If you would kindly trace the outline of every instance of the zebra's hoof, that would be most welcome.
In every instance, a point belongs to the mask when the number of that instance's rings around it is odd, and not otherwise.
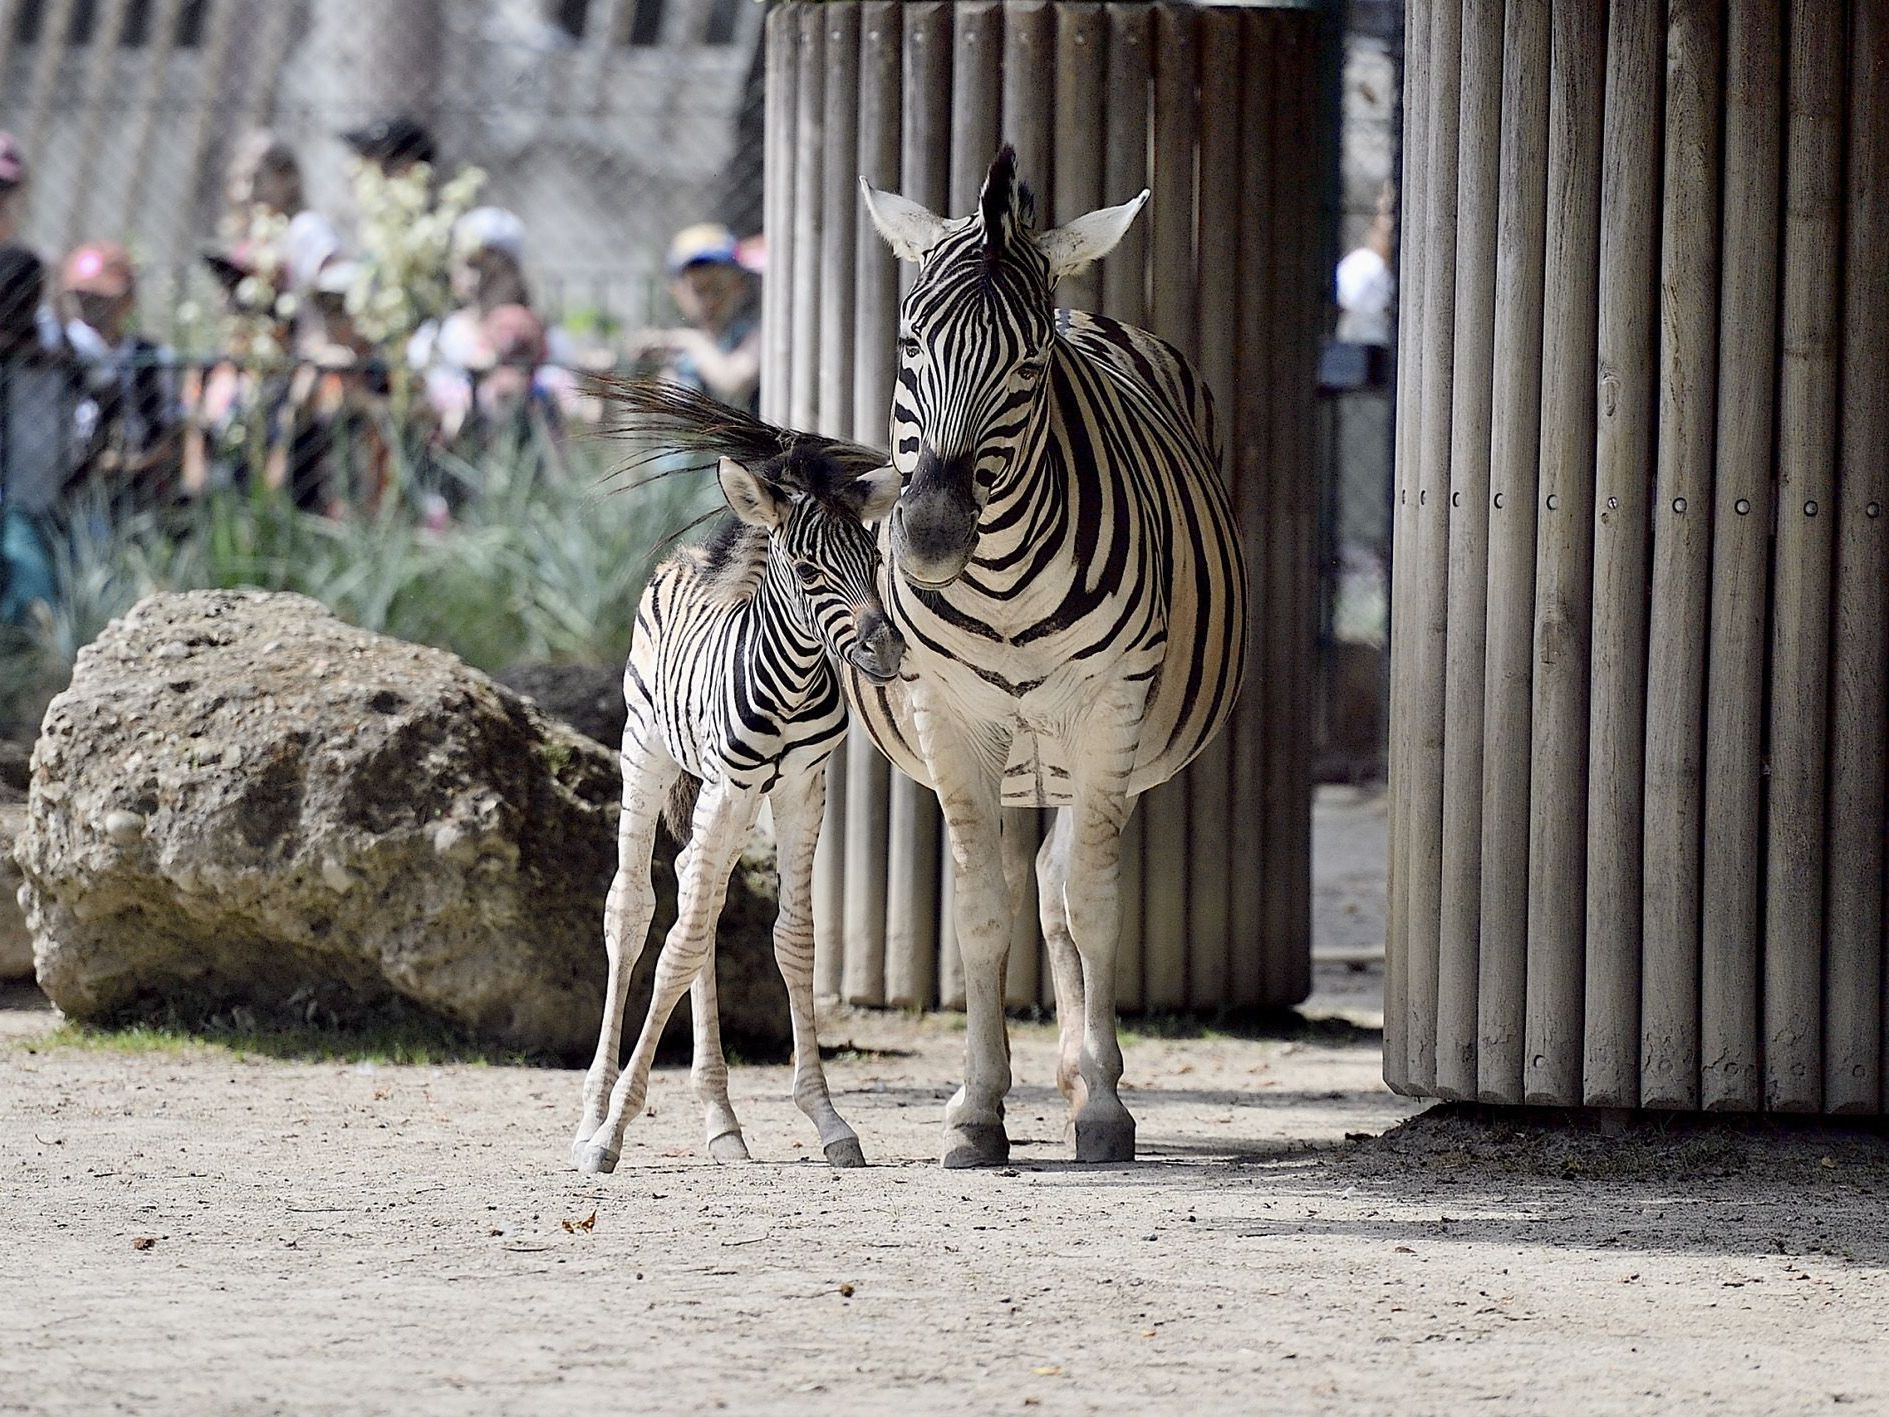
[[[711,1159],[720,1164],[737,1164],[749,1162],[751,1157],[742,1134],[738,1130],[721,1134],[709,1140],[708,1147]]]
[[[1001,1124],[968,1124],[947,1127],[941,1165],[948,1169],[962,1169],[1005,1166],[1009,1159],[1009,1141]]]
[[[1111,1114],[1079,1116],[1074,1123],[1076,1161],[1082,1163],[1109,1163],[1130,1162],[1134,1161],[1136,1128],[1132,1116],[1119,1107]]]
[[[584,1146],[581,1154],[577,1159],[577,1169],[586,1174],[611,1174],[615,1170],[620,1158],[620,1152],[609,1150],[600,1142],[593,1142]]]
[[[825,1144],[823,1149],[829,1164],[835,1168],[860,1168],[866,1165],[862,1147],[856,1136],[845,1136]]]

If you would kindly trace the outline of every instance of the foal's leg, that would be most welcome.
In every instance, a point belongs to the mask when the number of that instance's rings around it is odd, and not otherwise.
[[[789,995],[794,1041],[794,1101],[816,1126],[826,1157],[834,1167],[857,1167],[866,1164],[855,1131],[839,1116],[831,1100],[818,1048],[813,983],[814,930],[811,911],[813,860],[825,806],[825,765],[810,772],[783,776],[770,795],[775,825],[780,879],[780,902],[774,934],[775,956]]]
[[[598,1047],[586,1076],[582,1116],[572,1145],[573,1164],[582,1167],[589,1142],[603,1122],[612,1088],[617,1079],[623,1017],[632,976],[645,944],[655,903],[649,868],[661,806],[680,768],[659,748],[645,748],[637,739],[639,724],[626,727],[621,762],[624,785],[618,835],[618,864],[605,906],[604,937],[609,967]]]
[[[716,781],[705,785],[696,808],[690,841],[678,869],[679,913],[658,958],[650,1008],[628,1064],[611,1092],[608,1115],[585,1149],[581,1164],[587,1172],[610,1172],[619,1160],[622,1137],[629,1120],[643,1109],[651,1063],[667,1020],[711,954],[714,933],[720,915],[730,873],[753,820],[760,799],[757,793]]]
[[[722,1046],[719,1021],[714,943],[712,937],[709,953],[689,992],[693,1031],[693,1056],[691,1079],[698,1101],[704,1109],[705,1135],[710,1156],[719,1163],[739,1163],[751,1159],[728,1093],[728,1069]]]
[[[1052,828],[1037,854],[1039,914],[1050,962],[1055,993],[1059,1039],[1056,1081],[1069,1106],[1070,1127],[1087,1097],[1080,1071],[1085,1009],[1082,964],[1069,928],[1065,896],[1073,816],[1069,809],[1056,811]]]

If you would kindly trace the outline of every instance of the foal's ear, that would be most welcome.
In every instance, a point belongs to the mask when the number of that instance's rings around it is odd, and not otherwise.
[[[902,478],[897,468],[889,465],[855,478],[848,490],[855,502],[859,519],[865,523],[872,523],[890,514],[902,491]]]
[[[1037,237],[1038,246],[1049,263],[1052,282],[1072,273],[1105,256],[1118,244],[1149,197],[1149,191],[1145,188],[1138,196],[1121,205],[1092,211]]]
[[[738,519],[748,525],[768,530],[778,527],[785,516],[786,500],[778,490],[729,457],[722,457],[718,466],[718,480],[727,503]]]
[[[865,177],[860,176],[860,187],[874,226],[900,260],[919,262],[941,240],[949,222],[918,203],[903,196],[873,188]]]

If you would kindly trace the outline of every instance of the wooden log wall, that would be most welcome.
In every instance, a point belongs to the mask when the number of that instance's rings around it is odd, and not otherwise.
[[[1154,201],[1115,254],[1061,288],[1058,301],[1150,327],[1197,361],[1215,392],[1228,481],[1250,558],[1254,612],[1245,691],[1235,721],[1190,771],[1139,804],[1123,869],[1127,896],[1119,994],[1127,1009],[1212,1011],[1291,1005],[1310,987],[1310,699],[1314,594],[1313,396],[1327,254],[1319,245],[1318,28],[1312,13],[1115,0],[789,1],[768,13],[766,211],[772,244],[762,404],[768,418],[886,445],[897,297],[909,284],[871,230],[854,186],[858,172],[949,215],[969,213],[998,144],[1012,142],[1046,225],[1153,189]],[[829,809],[816,875],[817,987],[857,1004],[920,1007],[962,1004],[946,848],[934,796],[893,771],[859,734],[829,770]],[[1011,1006],[1053,1003],[1029,864],[1045,826],[1040,812],[1011,812],[1005,823],[1019,919],[1006,977]]]
[[[1551,1105],[1859,1113],[1889,1111],[1885,755],[1889,748],[1889,482],[1889,274],[1872,255],[1889,236],[1889,16],[1863,0],[1410,0],[1395,537],[1391,880],[1385,1078],[1406,1094]]]

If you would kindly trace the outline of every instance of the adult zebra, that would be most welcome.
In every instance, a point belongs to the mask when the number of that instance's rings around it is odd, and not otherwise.
[[[1114,1009],[1121,832],[1137,795],[1176,774],[1228,719],[1242,676],[1246,610],[1245,570],[1223,486],[1209,390],[1177,351],[1141,329],[1052,306],[1054,283],[1115,247],[1149,194],[1037,233],[1032,197],[1007,146],[991,165],[974,216],[952,220],[861,182],[874,224],[899,257],[920,266],[902,309],[899,370],[892,411],[893,460],[907,482],[889,523],[887,610],[909,648],[900,683],[877,686],[853,674],[852,694],[874,739],[901,768],[937,790],[950,834],[968,1019],[965,1082],[946,1110],[945,1165],[1001,1165],[1008,1157],[1002,1102],[1011,1081],[1001,1001],[1012,905],[999,851],[1002,806],[1062,807],[1037,860],[1042,923],[1051,958],[1061,1032],[1058,1081],[1070,1102],[1078,1160],[1131,1160],[1135,1124],[1116,1093],[1122,1065]]]

